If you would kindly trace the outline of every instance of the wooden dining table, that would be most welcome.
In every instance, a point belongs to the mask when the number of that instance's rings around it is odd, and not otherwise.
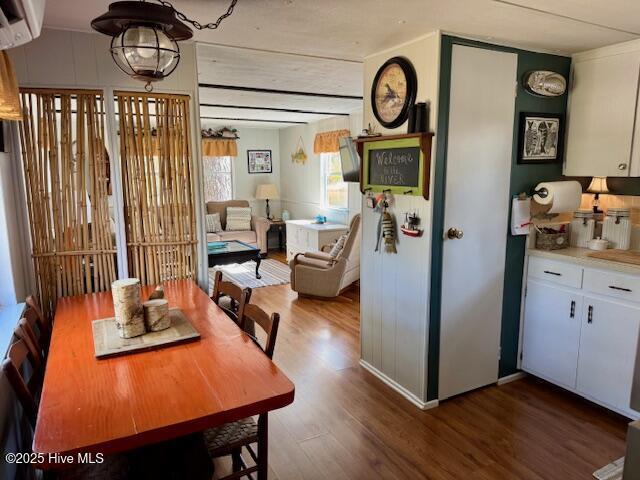
[[[102,359],[95,358],[91,321],[114,316],[112,294],[108,292],[62,298],[58,300],[33,444],[33,453],[52,454],[102,453],[107,454],[125,451],[183,436],[225,423],[268,412],[291,404],[294,399],[294,385],[285,375],[223,311],[191,279],[163,282],[165,294],[170,306],[180,308],[201,336],[195,341],[153,350]],[[143,287],[143,298],[147,298],[154,286]],[[42,468],[54,468],[53,464],[44,464]]]

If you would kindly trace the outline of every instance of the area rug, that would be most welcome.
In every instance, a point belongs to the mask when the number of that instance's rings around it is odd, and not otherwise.
[[[594,477],[599,480],[621,480],[622,478],[624,463],[624,457],[623,457],[600,469],[593,473]]]
[[[256,280],[255,273],[255,261],[250,261],[240,264],[233,264],[216,266],[209,269],[209,274],[211,289],[213,285],[215,271],[219,270],[223,272],[223,278],[230,281],[243,288],[258,288],[275,285],[289,284],[290,280],[290,269],[288,265],[276,260],[270,259],[266,259],[261,261],[259,272],[262,278]]]

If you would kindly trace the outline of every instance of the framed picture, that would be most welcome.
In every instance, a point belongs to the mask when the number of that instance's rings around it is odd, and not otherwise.
[[[517,160],[519,164],[530,164],[553,163],[560,162],[562,158],[562,152],[564,132],[564,116],[561,114],[533,113],[523,112],[520,115],[518,149],[518,158]]]
[[[272,173],[272,150],[247,150],[248,160],[248,174],[255,174]]]
[[[386,128],[394,128],[399,126],[407,120],[410,109],[415,102],[417,89],[417,78],[415,70],[411,62],[403,57],[393,57],[383,64],[377,72],[372,85],[371,94],[371,101],[373,113],[382,126]]]

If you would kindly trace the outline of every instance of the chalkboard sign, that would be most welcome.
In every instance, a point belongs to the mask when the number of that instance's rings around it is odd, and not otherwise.
[[[396,148],[390,148],[375,150],[371,150],[369,154],[369,184],[378,185],[384,185],[392,187],[409,187],[418,188],[420,181],[420,162],[421,150],[419,146],[414,147]]]
[[[429,187],[431,148],[432,133],[418,133],[412,134],[366,138],[357,139],[359,152],[362,158],[361,169],[361,189],[362,193],[371,192],[387,192],[399,195],[409,195],[422,196],[427,200],[429,196]]]

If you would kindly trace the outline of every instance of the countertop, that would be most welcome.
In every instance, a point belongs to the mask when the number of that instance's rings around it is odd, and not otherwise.
[[[640,266],[626,263],[612,261],[590,257],[588,255],[594,251],[585,248],[569,247],[570,248],[550,251],[534,249],[527,249],[527,255],[540,257],[577,264],[587,267],[605,269],[633,275],[640,275]]]

